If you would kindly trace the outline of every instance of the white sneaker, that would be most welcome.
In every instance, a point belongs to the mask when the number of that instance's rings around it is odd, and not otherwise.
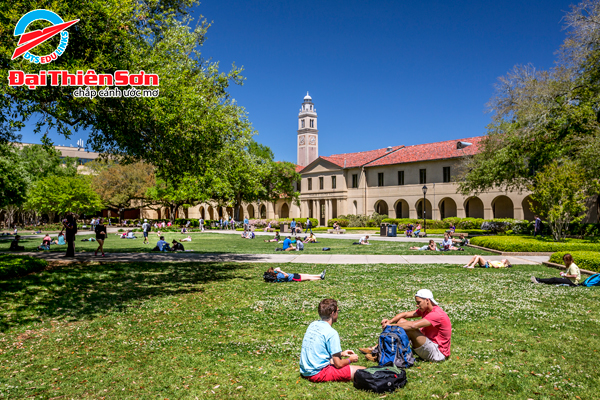
[[[533,276],[531,276],[531,280],[533,284],[534,283],[539,284],[541,282],[537,281],[537,279]]]

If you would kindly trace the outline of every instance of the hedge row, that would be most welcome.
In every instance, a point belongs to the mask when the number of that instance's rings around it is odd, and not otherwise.
[[[332,218],[334,219],[329,219],[327,225],[329,227],[333,227],[333,225],[336,221],[337,222],[339,226],[344,228],[349,226],[350,222],[348,219],[336,218]]]
[[[568,253],[572,255],[574,260],[575,264],[582,269],[590,270],[591,271],[600,272],[600,253],[592,251],[573,251],[571,252],[563,251],[561,252],[557,252],[551,255],[550,262],[559,264],[563,264],[563,256]]]
[[[568,239],[564,242],[554,242],[549,239],[536,239],[531,237],[513,236],[479,236],[471,238],[471,243],[475,245],[506,252],[544,252],[575,251],[600,251],[600,242],[595,242],[585,241],[578,239]]]
[[[12,278],[22,276],[33,272],[40,271],[46,268],[48,264],[45,260],[30,257],[26,256],[6,254],[0,254],[0,279]]]

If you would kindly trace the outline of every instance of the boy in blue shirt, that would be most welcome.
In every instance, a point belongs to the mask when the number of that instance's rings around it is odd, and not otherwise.
[[[283,250],[286,251],[291,251],[295,250],[295,247],[292,245],[291,236],[289,236],[284,240],[283,245]]]
[[[169,251],[171,250],[169,244],[164,240],[164,236],[160,236],[160,240],[157,243],[158,252],[159,251],[164,252]]]
[[[347,382],[353,380],[355,371],[366,368],[361,366],[351,366],[352,362],[358,361],[358,356],[351,350],[342,351],[339,336],[336,330],[332,328],[332,324],[337,321],[338,313],[337,301],[333,299],[326,299],[320,302],[318,309],[321,320],[311,323],[305,334],[302,345],[300,364],[300,372],[302,376],[312,382],[342,381]],[[349,357],[344,360],[340,357]]]

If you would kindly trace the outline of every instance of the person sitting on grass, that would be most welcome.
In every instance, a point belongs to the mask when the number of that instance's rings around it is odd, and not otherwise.
[[[350,363],[358,361],[358,355],[351,350],[342,351],[339,335],[332,325],[337,322],[339,311],[337,301],[333,299],[325,299],[320,302],[318,309],[320,320],[311,323],[307,329],[302,344],[300,362],[300,372],[302,377],[314,383],[321,382],[348,382],[353,381],[355,372],[366,367],[353,365]],[[344,359],[341,357],[349,357]]]
[[[369,239],[369,235],[368,235],[361,237],[359,240],[359,245],[371,245],[368,240]]]
[[[303,242],[306,243],[317,243],[317,239],[315,235],[311,232],[304,240]]]
[[[274,237],[274,238],[269,240],[265,239],[264,242],[279,242],[280,238],[280,233],[278,232],[277,231]]]
[[[453,244],[457,244],[462,247],[466,246],[469,242],[468,239],[466,239],[464,234],[462,232],[459,236],[459,239],[452,239]]]
[[[405,230],[406,237],[411,237],[413,233],[413,227],[414,227],[412,223],[410,223],[407,225],[406,232]]]
[[[171,251],[185,251],[184,247],[180,242],[176,242],[178,241],[174,239],[173,238]]]
[[[255,237],[255,236],[254,232],[248,231],[244,231],[241,237],[247,239],[254,239]]]
[[[440,251],[437,246],[434,240],[429,240],[429,244],[421,247],[417,247],[417,246],[410,247],[410,250],[414,250],[427,251],[427,250],[432,251]]]
[[[324,280],[326,271],[325,269],[320,275],[303,274],[291,273],[287,273],[283,271],[279,267],[275,268],[271,267],[266,271],[274,276],[278,281],[283,282],[292,282],[311,281]]]
[[[292,245],[291,236],[289,236],[284,240],[283,245],[283,251],[294,251],[295,249],[296,248]]]
[[[571,254],[564,254],[563,259],[564,263],[567,268],[567,272],[560,272],[561,278],[554,277],[552,278],[537,278],[533,275],[530,280],[534,283],[538,283],[560,285],[577,286],[581,278],[580,268],[574,263],[573,258]]]
[[[414,236],[415,237],[419,237],[420,233],[422,228],[420,222],[416,227],[413,234]]]
[[[44,237],[40,246],[38,246],[38,250],[50,250],[50,245],[52,244],[52,240],[49,234],[46,234]]]
[[[192,240],[191,236],[188,235],[187,237],[180,240],[180,242],[191,242]]]
[[[161,236],[159,242],[158,240],[156,247],[152,250],[155,251],[165,252],[171,250],[168,243],[164,240],[164,236]]]
[[[63,232],[59,233],[57,239],[57,243],[55,244],[62,245],[66,245],[65,237],[63,233],[61,233]]]
[[[453,246],[453,241],[450,237],[448,233],[444,233],[444,238],[441,244],[442,248],[442,251],[464,251],[464,249]]]
[[[483,268],[509,268],[513,266],[507,259],[503,259],[500,261],[491,261],[486,260],[481,256],[476,255],[462,268],[467,268],[471,269],[476,267],[477,265]]]
[[[188,233],[188,228],[184,226],[181,230],[182,235],[183,234]]]
[[[452,327],[451,322],[447,314],[440,308],[435,300],[431,291],[427,289],[421,289],[415,295],[415,299],[417,306],[417,310],[399,313],[391,319],[383,319],[381,322],[382,329],[389,325],[396,325],[404,329],[411,343],[411,346],[414,352],[425,361],[438,362],[444,361],[450,356]],[[376,361],[371,353],[374,347],[358,349],[366,355],[368,360]],[[421,319],[414,321],[409,321],[408,319],[416,318],[421,317]]]
[[[25,250],[24,246],[19,245],[18,243],[21,237],[20,235],[15,235],[15,236],[12,242],[11,243],[9,250],[12,251],[23,251]]]

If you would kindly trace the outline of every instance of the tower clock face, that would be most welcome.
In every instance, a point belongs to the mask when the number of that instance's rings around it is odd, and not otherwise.
[[[313,136],[311,136],[309,142],[312,146],[313,145],[316,143],[316,138]]]
[[[305,143],[305,138],[304,136],[300,136],[299,141],[300,145],[304,145]]]

